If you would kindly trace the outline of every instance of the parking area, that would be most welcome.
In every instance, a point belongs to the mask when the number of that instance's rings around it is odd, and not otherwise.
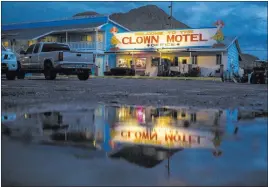
[[[96,102],[119,104],[150,105],[172,105],[179,106],[184,105],[197,107],[220,108],[240,108],[238,107],[253,109],[267,110],[267,85],[239,84],[215,81],[176,80],[158,80],[144,79],[100,78],[92,78],[86,81],[80,81],[76,78],[60,77],[52,81],[48,81],[41,76],[23,80],[7,81],[3,77],[1,83],[2,93],[2,109],[7,109],[11,107],[20,105],[24,106],[38,103],[43,104],[68,102],[76,103],[77,105],[81,104],[98,103]]]

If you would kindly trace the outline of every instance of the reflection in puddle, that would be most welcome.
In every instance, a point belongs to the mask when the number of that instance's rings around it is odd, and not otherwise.
[[[88,110],[64,111],[48,111],[41,113],[32,113],[20,115],[9,113],[2,113],[2,132],[10,136],[23,139],[31,137],[30,140],[45,143],[52,145],[62,145],[61,144],[72,146],[88,146],[103,151],[112,159],[123,158],[129,162],[143,167],[150,168],[154,167],[166,159],[168,160],[168,171],[169,169],[169,160],[174,154],[187,149],[204,149],[210,152],[213,156],[218,157],[225,155],[221,147],[223,141],[227,141],[239,133],[239,128],[235,125],[239,119],[243,119],[243,111],[234,110],[194,109],[183,107],[164,107],[160,108],[136,106],[108,106],[100,105],[96,109]],[[254,117],[254,113],[249,113]],[[262,116],[259,112],[257,116]]]

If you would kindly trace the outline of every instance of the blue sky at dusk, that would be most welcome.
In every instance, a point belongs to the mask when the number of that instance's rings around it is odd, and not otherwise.
[[[255,55],[262,59],[267,59],[267,2],[173,2],[173,16],[178,20],[194,28],[197,27],[207,27],[212,25],[216,20],[220,19],[225,22],[224,34],[227,36],[238,36],[239,42],[243,53],[247,53]],[[168,13],[169,11],[168,7],[171,2],[114,2],[109,2],[2,2],[2,24],[7,24],[11,23],[35,21],[58,19],[70,17],[77,13],[87,11],[94,11],[103,14],[110,14],[120,12],[127,12],[132,9],[149,4],[153,4],[158,6]]]

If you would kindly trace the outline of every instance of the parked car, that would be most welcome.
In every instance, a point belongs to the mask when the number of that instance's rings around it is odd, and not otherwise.
[[[18,68],[17,64],[17,60],[16,56],[10,49],[6,49],[3,45],[1,45],[1,49],[2,53],[1,58],[1,66],[2,74],[5,74],[7,79],[10,80],[14,80],[16,78],[17,68]]]
[[[45,79],[50,80],[54,80],[59,72],[68,75],[77,75],[79,80],[87,80],[94,64],[94,57],[93,53],[83,52],[77,52],[71,51],[69,45],[62,43],[40,42],[32,45],[25,51],[20,51],[20,56],[18,64],[18,78],[22,80],[25,76],[25,73],[44,73]]]
[[[250,77],[250,83],[253,84],[265,84],[266,75],[265,72],[265,67],[254,67]]]

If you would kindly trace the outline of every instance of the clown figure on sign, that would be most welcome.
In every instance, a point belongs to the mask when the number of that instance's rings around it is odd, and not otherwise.
[[[118,31],[119,30],[115,27],[112,27],[110,31],[110,34],[111,32],[113,36],[112,37],[110,43],[111,41],[111,44],[112,48],[110,49],[116,50],[120,49],[116,46],[121,43],[116,37],[115,35]]]
[[[222,29],[224,26],[224,25],[223,21],[219,20],[216,22],[215,23],[216,27],[217,25],[217,30],[216,34],[212,37],[210,38],[216,40],[217,43],[212,46],[214,47],[220,47],[224,46],[224,44],[220,42],[224,41],[224,36],[222,30]]]

